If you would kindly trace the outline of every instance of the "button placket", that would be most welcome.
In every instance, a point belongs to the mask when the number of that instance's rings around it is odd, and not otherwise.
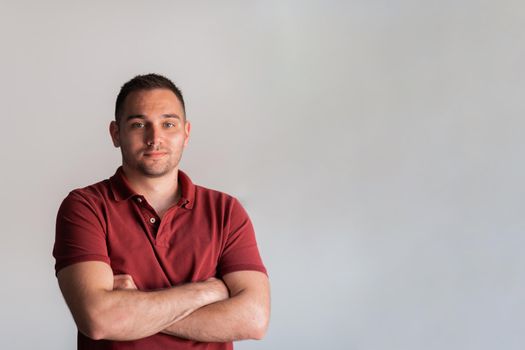
[[[158,231],[158,224],[160,223],[160,219],[157,218],[155,211],[143,197],[137,196],[135,199],[138,208],[141,214],[146,225],[146,229],[155,243],[157,237]]]

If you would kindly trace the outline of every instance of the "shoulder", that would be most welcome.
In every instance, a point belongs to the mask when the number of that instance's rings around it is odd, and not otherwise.
[[[71,195],[81,197],[88,199],[94,199],[107,198],[112,197],[111,185],[109,179],[106,179],[101,181],[81,188],[74,189],[68,194]]]
[[[195,185],[195,199],[194,206],[196,209],[196,213],[202,213],[203,215],[220,217],[225,226],[241,226],[245,223],[250,222],[249,215],[237,197],[224,192]]]
[[[62,202],[61,207],[62,210],[66,209],[73,210],[80,208],[78,207],[90,208],[95,211],[98,208],[105,207],[107,202],[113,200],[113,195],[111,189],[110,181],[107,179],[87,186],[71,190]]]
[[[231,210],[236,207],[241,206],[239,200],[234,196],[230,194],[215,189],[211,189],[200,185],[195,185],[195,205],[211,205],[223,208],[229,210]]]
[[[229,201],[235,200],[235,197],[227,193],[214,189],[209,188],[199,185],[195,185],[195,187],[196,197],[209,198],[217,199],[221,199]]]

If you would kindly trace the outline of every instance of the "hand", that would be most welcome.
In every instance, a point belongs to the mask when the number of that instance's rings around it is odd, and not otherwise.
[[[136,290],[138,289],[133,280],[132,276],[127,274],[121,274],[119,275],[114,275],[113,284],[113,290]]]
[[[211,294],[211,298],[214,300],[213,302],[224,300],[229,298],[229,291],[227,287],[223,281],[214,277],[212,277],[201,283],[207,284],[206,285]]]

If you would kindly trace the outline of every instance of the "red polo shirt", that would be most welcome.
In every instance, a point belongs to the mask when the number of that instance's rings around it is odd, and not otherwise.
[[[220,277],[231,272],[243,270],[254,270],[266,273],[258,251],[252,224],[246,212],[236,199],[224,193],[194,185],[186,174],[179,170],[178,179],[182,195],[177,204],[167,210],[162,221],[143,196],[134,192],[129,185],[121,167],[111,178],[81,189],[74,190],[65,198],[58,212],[56,228],[56,239],[53,254],[56,260],[56,273],[65,266],[84,261],[101,261],[110,265],[114,274],[130,274],[140,290],[154,290],[172,287],[184,283],[202,281],[214,276]],[[116,342],[103,340],[95,341],[78,332],[78,349],[232,349],[232,343],[203,343],[186,340],[160,333],[137,341]]]

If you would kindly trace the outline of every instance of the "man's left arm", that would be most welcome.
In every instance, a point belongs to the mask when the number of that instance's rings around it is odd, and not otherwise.
[[[270,288],[267,275],[257,271],[239,271],[228,273],[222,277],[230,292],[230,298],[225,300],[208,305],[198,309],[185,318],[173,324],[162,332],[164,333],[187,339],[204,342],[226,342],[245,339],[262,339],[266,332],[269,323],[270,313]]]
[[[187,339],[204,342],[226,342],[245,339],[261,339],[265,334],[269,323],[270,313],[270,288],[268,279],[258,251],[252,224],[246,212],[238,200],[234,199],[229,212],[225,231],[229,233],[217,267],[218,271],[229,290],[230,298],[199,308],[185,318],[170,325],[163,333]]]

